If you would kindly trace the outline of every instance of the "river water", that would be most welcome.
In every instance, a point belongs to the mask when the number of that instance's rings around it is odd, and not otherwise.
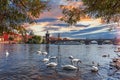
[[[0,80],[120,80],[120,72],[119,70],[115,72],[114,73],[115,69],[111,69],[109,65],[110,61],[112,61],[112,58],[118,57],[117,56],[115,52],[114,52],[118,46],[116,45],[99,45],[95,44],[87,45],[58,45],[32,44],[0,44]],[[77,58],[81,60],[83,62],[79,64],[79,70],[75,71],[69,71],[63,70],[61,66],[68,64],[71,64],[71,62],[69,58],[67,58],[71,55],[75,58]],[[48,68],[46,67],[46,63],[43,62],[42,59],[49,56],[57,56],[57,62],[58,64],[56,68]],[[93,64],[92,64],[94,61],[94,64],[99,64],[99,71],[95,73],[91,72],[91,68]],[[39,50],[43,51],[47,51],[48,53],[46,56],[42,55],[40,55],[36,52]],[[9,53],[9,56],[6,57],[5,52],[7,49]],[[104,57],[102,56],[104,55],[108,55],[110,56]]]

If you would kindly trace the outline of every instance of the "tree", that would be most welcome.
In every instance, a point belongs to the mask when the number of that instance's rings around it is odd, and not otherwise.
[[[15,40],[14,39],[11,35],[8,39],[9,39],[9,43],[12,43],[10,42]]]
[[[14,38],[10,36],[9,39],[11,41],[15,40],[14,39]]]
[[[42,37],[40,36],[34,35],[32,38],[28,39],[27,43],[34,44],[38,44],[42,43]]]
[[[101,17],[104,21],[108,23],[108,22],[112,21],[115,22],[119,22],[120,20],[120,0],[81,0],[83,1],[85,6],[86,6],[86,12],[91,16],[96,18]]]
[[[22,23],[31,23],[35,20],[34,19],[39,17],[41,12],[42,12],[47,9],[48,9],[47,7],[47,3],[43,2],[40,0],[0,0],[0,33],[2,33],[4,31],[8,31],[8,32],[13,30],[14,29],[20,32],[25,32],[22,30],[25,30],[24,27],[20,27],[24,24]]]
[[[84,11],[80,8],[72,7],[72,6],[69,8],[65,8],[67,7],[62,8],[63,10],[62,9],[63,16],[60,20],[65,22],[68,23],[69,26],[75,25],[79,20],[80,22],[80,17],[82,16],[83,18],[84,14]]]

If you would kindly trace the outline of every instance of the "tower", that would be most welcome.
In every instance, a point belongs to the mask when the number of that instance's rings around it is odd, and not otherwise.
[[[46,33],[46,43],[49,44],[49,37],[50,35],[48,31]]]

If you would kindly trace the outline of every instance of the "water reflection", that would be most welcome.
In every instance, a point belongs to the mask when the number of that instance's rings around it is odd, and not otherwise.
[[[41,80],[80,80],[118,80],[120,79],[119,76],[120,76],[119,71],[113,76],[109,75],[110,71],[109,67],[109,63],[111,60],[111,58],[117,57],[116,53],[114,51],[116,48],[116,46],[112,45],[53,45],[47,44],[49,45],[30,44],[9,44],[11,45],[5,44],[0,44],[0,80]],[[67,64],[71,64],[70,60],[68,58],[69,55],[71,55],[81,60],[82,62],[82,64],[80,64],[80,70],[78,71],[68,71],[62,70],[61,66]],[[57,62],[58,64],[56,70],[55,69],[47,68],[45,63],[41,60],[46,57],[47,58],[50,56],[57,56]],[[91,73],[90,68],[91,70],[92,62],[93,61],[95,62],[93,63],[98,63],[100,64],[98,73]],[[38,50],[45,51],[48,53],[46,56],[36,54]],[[8,50],[9,54],[10,53],[8,57],[6,59],[5,54],[5,50]],[[103,57],[101,56],[105,54],[109,54],[111,56],[107,57]]]

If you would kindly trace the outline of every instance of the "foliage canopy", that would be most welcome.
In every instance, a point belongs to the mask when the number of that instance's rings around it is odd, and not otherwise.
[[[32,44],[38,44],[42,43],[42,39],[43,40],[41,36],[34,35],[32,38],[28,39],[27,43]]]
[[[111,22],[109,21],[115,22],[119,22],[120,20],[120,0],[81,0],[83,1],[86,8],[87,13],[93,17],[98,17],[96,18],[100,17],[104,19],[106,23],[107,22]]]
[[[29,23],[33,21],[34,18],[38,18],[39,17],[41,12],[43,12],[46,8],[47,10],[47,5],[45,4],[48,4],[40,0],[0,0],[0,33],[4,32],[2,31],[7,31],[7,32],[15,30],[22,32],[26,29],[22,29],[25,28],[20,26],[24,24],[22,23],[26,23],[30,22]]]
[[[83,16],[84,16],[84,11],[80,8],[70,6],[72,7],[70,8],[64,8],[66,7],[62,8],[62,10],[63,16],[60,20],[65,22],[69,24],[69,26],[75,25],[79,20],[80,22],[80,17]]]

